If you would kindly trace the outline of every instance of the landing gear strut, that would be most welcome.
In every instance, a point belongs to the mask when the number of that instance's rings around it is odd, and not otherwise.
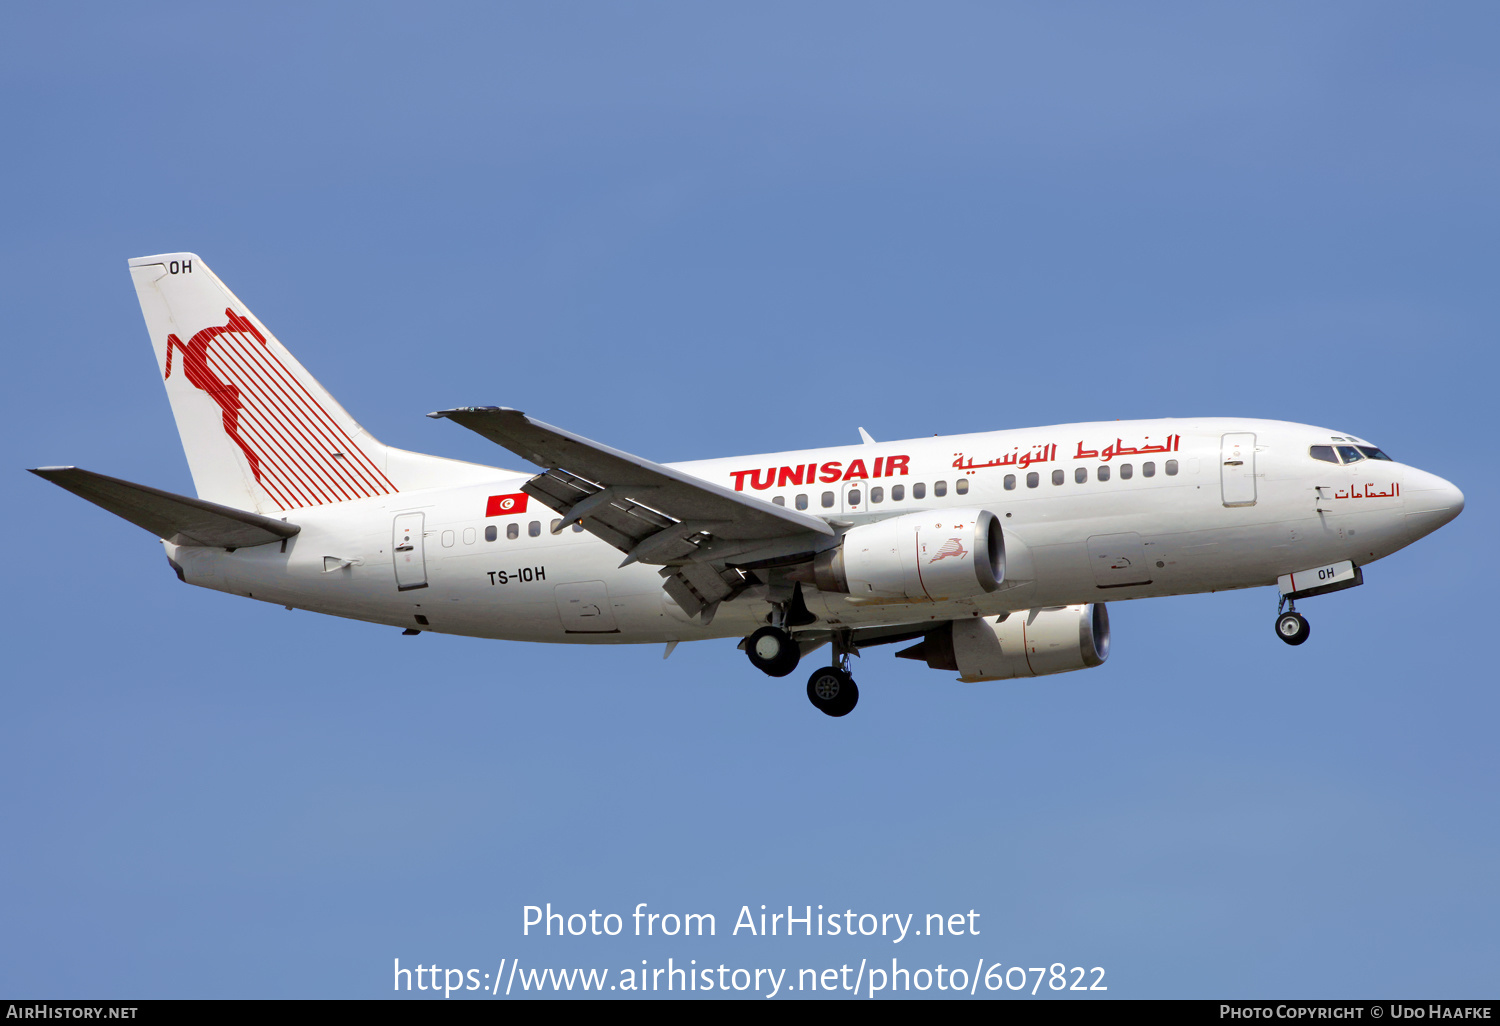
[[[852,647],[844,635],[836,635],[833,640],[834,660],[832,666],[817,669],[808,680],[807,695],[814,706],[829,716],[841,717],[852,711],[858,702],[859,692],[848,667]]]
[[[1295,646],[1303,644],[1310,635],[1310,626],[1307,620],[1295,610],[1294,603],[1283,597],[1278,606],[1278,614],[1275,624],[1275,630],[1278,637],[1289,645]]]

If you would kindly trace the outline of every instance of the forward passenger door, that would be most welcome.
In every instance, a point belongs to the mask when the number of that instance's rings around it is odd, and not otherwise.
[[[1221,484],[1223,505],[1227,507],[1252,506],[1257,500],[1255,473],[1255,433],[1227,433],[1222,436],[1221,451]]]

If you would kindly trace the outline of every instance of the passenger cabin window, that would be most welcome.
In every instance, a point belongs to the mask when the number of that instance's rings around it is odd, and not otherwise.
[[[912,485],[912,496],[914,500],[920,500],[926,497],[926,487],[925,483],[916,483]]]
[[[1066,475],[1064,471],[1060,469],[1057,469],[1052,472],[1051,480],[1053,485],[1060,486],[1066,481]]]
[[[528,535],[531,537],[539,537],[541,532],[541,525],[540,521],[531,521],[528,526]]]
[[[506,534],[508,539],[513,540],[519,537],[519,526],[518,522],[512,522],[506,526]]]
[[[1120,466],[1120,477],[1124,480],[1130,480],[1133,476],[1133,465],[1129,463],[1125,463]]]
[[[1111,474],[1111,468],[1107,465],[1100,465],[1097,469],[1097,480],[1102,482],[1110,480]]]
[[[1149,478],[1155,476],[1155,463],[1149,461],[1144,463],[1143,462],[1142,471],[1143,476]]]
[[[1038,472],[1029,472],[1026,479],[1027,487],[1030,488],[1034,488],[1038,487],[1040,478]]]
[[[1017,481],[1016,476],[1012,474],[1009,474],[1005,476],[1003,484],[1005,490],[1015,490]]]
[[[947,493],[947,482],[941,480],[934,483],[933,488],[934,497],[944,497]]]
[[[472,528],[465,528],[463,532],[463,541],[465,545],[471,545],[475,543],[476,539],[476,534],[475,529],[471,527]]]
[[[1314,459],[1334,464],[1339,462],[1331,445],[1315,445],[1310,447],[1309,451],[1309,455]]]
[[[808,507],[808,496],[804,493],[796,495],[795,502],[795,507],[799,510],[806,510]]]
[[[550,532],[556,534],[559,530],[562,522],[561,519],[553,519],[550,524]]]
[[[825,491],[821,496],[821,504],[823,508],[831,508],[834,506],[836,497],[834,491]]]
[[[900,484],[891,486],[891,501],[903,501],[905,497],[905,486]]]
[[[1074,476],[1075,483],[1080,484],[1086,483],[1088,479],[1088,469],[1085,467],[1079,467],[1075,469]]]
[[[488,525],[485,529],[484,535],[486,542],[493,542],[497,540],[498,536],[498,528],[494,525]]]
[[[572,527],[573,533],[581,533],[585,530],[581,523],[575,523]]]
[[[850,490],[848,494],[848,501],[851,506],[856,506],[860,504],[861,500],[861,493],[859,489],[855,488]]]
[[[955,490],[957,494],[968,494],[970,483],[966,477],[955,482]]]
[[[786,503],[785,497],[779,495],[773,497],[771,501],[773,504],[784,507]]]
[[[1179,463],[1176,459],[1166,461],[1165,466],[1165,473],[1169,476],[1174,476],[1178,474],[1179,468]]]
[[[875,486],[870,488],[870,494],[869,498],[871,503],[881,503],[884,499],[884,488],[880,486]]]

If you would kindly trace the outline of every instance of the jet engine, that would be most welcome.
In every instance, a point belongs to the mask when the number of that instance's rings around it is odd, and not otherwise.
[[[1101,665],[1108,656],[1110,632],[1106,606],[1102,603],[1055,607],[1016,612],[997,617],[974,618],[952,621],[927,634],[921,643],[897,653],[897,657],[924,660],[930,668],[959,671],[961,681],[973,682],[1037,676],[1071,671]]]
[[[852,600],[875,600],[899,602],[922,602],[977,597],[998,590],[1005,576],[1005,544],[1000,522],[990,511],[978,509],[949,509],[912,513],[853,528],[844,535],[839,546],[816,556],[809,576],[821,591],[848,594]]]

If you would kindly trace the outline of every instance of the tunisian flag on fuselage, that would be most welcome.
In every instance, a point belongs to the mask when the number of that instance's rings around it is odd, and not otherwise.
[[[524,513],[527,507],[528,495],[522,492],[488,497],[485,516],[490,517]]]

